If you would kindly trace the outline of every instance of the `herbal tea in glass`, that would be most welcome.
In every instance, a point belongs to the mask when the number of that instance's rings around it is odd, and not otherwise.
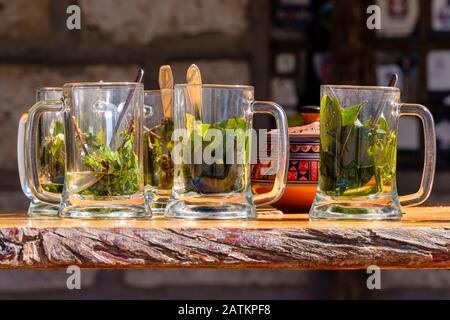
[[[182,166],[185,188],[194,192],[205,194],[224,194],[245,192],[250,185],[248,169],[250,162],[250,152],[249,147],[250,137],[247,133],[247,120],[244,118],[237,117],[217,122],[212,124],[202,123],[195,120],[194,116],[187,114],[188,139],[186,140],[187,146],[190,150],[191,157],[191,161],[185,161]],[[214,164],[204,159],[200,161],[195,162],[195,155],[204,155],[208,149],[213,150],[211,156],[214,160]],[[233,155],[233,159],[229,159],[230,155]],[[196,143],[196,141],[201,141],[201,143]]]
[[[85,170],[77,172],[69,171],[67,175],[69,192],[77,192],[80,196],[87,197],[94,197],[97,199],[113,197],[124,197],[139,192],[142,179],[139,174],[139,162],[138,157],[134,149],[135,133],[134,123],[130,122],[127,129],[118,133],[122,141],[119,145],[116,150],[105,144],[105,136],[101,132],[95,136],[91,134],[86,134],[80,131],[77,132],[78,139],[78,143],[83,145],[85,152],[82,156],[82,162]],[[84,135],[84,139],[79,138]],[[76,125],[76,130],[79,130]]]
[[[172,117],[172,102],[173,90],[158,91],[145,91],[144,96],[144,179],[146,194],[146,199],[154,214],[162,214],[169,198],[172,189],[174,176],[174,167],[172,159],[173,144],[172,137],[174,129],[174,125]],[[164,106],[163,95],[167,95],[168,99],[166,102],[168,105]]]
[[[433,141],[434,131],[432,116],[424,106],[400,104],[400,90],[394,88],[334,86],[322,86],[320,128],[321,132],[319,182],[319,186],[315,202],[310,214],[312,218],[363,219],[398,219],[401,215],[400,203],[396,186],[397,135],[400,115],[414,115],[420,117],[424,122],[427,138]],[[434,168],[434,142],[430,142],[425,165],[424,185],[430,189]],[[422,194],[413,199],[409,197],[411,204],[422,200],[429,195]]]
[[[321,104],[321,130],[320,189],[325,195],[333,197],[342,196],[350,196],[355,197],[391,193],[395,179],[397,146],[396,129],[389,126],[384,114],[375,119],[371,116],[364,120],[360,120],[364,112],[364,108],[368,105],[368,101],[364,101],[356,105],[343,109],[337,98],[324,95]]]
[[[257,214],[256,205],[266,205],[280,198],[285,186],[287,170],[287,119],[281,107],[271,102],[254,102],[254,87],[244,86],[210,85],[199,84],[175,85],[174,112],[174,149],[173,153],[174,167],[174,183],[170,199],[165,211],[165,217],[187,219],[246,219],[255,218]],[[268,193],[257,195],[252,194],[250,177],[252,142],[255,133],[252,129],[253,113],[264,113],[273,115],[279,131],[278,140],[280,147],[277,154],[276,180],[273,189]]]
[[[29,153],[32,157],[31,181],[30,186],[33,194],[41,200],[53,201],[55,203],[62,202],[58,214],[63,217],[76,218],[136,218],[147,217],[152,214],[145,205],[144,199],[142,127],[143,99],[143,85],[139,83],[76,83],[64,85],[64,101],[41,101],[30,111],[30,127],[29,138],[32,142],[38,135],[37,124],[40,119],[53,113],[64,111],[66,177],[62,197],[52,196],[39,190],[44,189],[37,173],[36,162],[33,158],[36,153],[33,146],[29,146]],[[51,143],[45,156],[51,156],[55,144]]]
[[[60,194],[63,192],[65,172],[65,157],[64,134],[63,122],[60,120],[50,119],[45,126],[41,124],[42,136],[40,140],[40,152],[39,150],[41,169],[41,185],[44,190],[48,192]]]

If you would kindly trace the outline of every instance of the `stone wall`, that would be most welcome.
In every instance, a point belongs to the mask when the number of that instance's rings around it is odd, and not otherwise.
[[[20,194],[17,173],[16,140],[18,119],[22,113],[30,108],[34,102],[36,88],[43,86],[59,86],[68,82],[93,81],[129,81],[135,78],[138,66],[142,66],[146,70],[145,83],[147,89],[157,89],[158,67],[163,64],[172,64],[176,82],[185,82],[185,73],[190,63],[196,63],[201,67],[204,81],[210,83],[249,84],[258,83],[261,77],[255,76],[257,68],[250,48],[256,47],[248,41],[258,33],[251,29],[251,7],[255,5],[248,0],[192,0],[188,1],[170,0],[132,0],[128,1],[106,0],[89,1],[49,0],[26,0],[0,1],[0,102],[0,175],[5,178],[0,180],[0,210],[24,210],[27,205],[26,199]],[[68,30],[66,26],[67,6],[77,4],[81,9],[81,30]],[[266,94],[262,89],[258,94],[262,97]]]
[[[95,1],[81,0],[80,4],[84,12],[84,22],[89,32],[83,33],[85,40],[89,41],[93,39],[107,39],[112,42],[132,45],[139,44],[150,44],[154,41],[160,39],[184,36],[195,36],[201,34],[208,34],[240,36],[247,31],[249,22],[247,12],[248,0],[216,0],[190,1],[168,0],[163,1],[157,0],[133,0],[129,1],[111,0],[99,0]]]
[[[189,63],[199,63],[206,83],[255,84],[258,99],[268,99],[269,75],[268,8],[269,0],[78,0],[0,0],[0,211],[24,210],[28,203],[19,190],[16,160],[16,145],[17,123],[21,114],[34,103],[35,88],[42,86],[55,86],[74,81],[128,81],[134,78],[138,66],[143,66],[147,71],[145,83],[148,89],[157,87],[157,70],[161,64],[172,64],[177,82],[184,82],[184,75]],[[360,272],[250,271],[203,271],[147,270],[137,271],[83,271],[83,290],[79,292],[69,291],[65,288],[66,275],[64,271],[14,271],[0,270],[0,298],[61,298],[82,297],[119,298],[254,298],[281,299],[285,298],[412,297],[449,297],[449,272],[400,272],[390,271],[386,273],[386,289],[380,293],[369,292],[365,287],[366,274]],[[69,32],[66,27],[66,7],[71,4],[79,4],[82,11],[82,30]],[[402,185],[412,185],[406,177]]]

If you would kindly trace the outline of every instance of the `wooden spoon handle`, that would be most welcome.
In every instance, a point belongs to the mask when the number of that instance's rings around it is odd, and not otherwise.
[[[172,70],[169,65],[161,66],[159,74],[159,84],[161,92],[161,96],[164,113],[164,117],[168,119],[172,119],[172,111],[174,80]]]
[[[198,120],[201,120],[202,102],[202,79],[200,70],[197,65],[193,64],[189,68],[187,72],[187,89],[190,100],[193,108],[195,112],[195,115]]]

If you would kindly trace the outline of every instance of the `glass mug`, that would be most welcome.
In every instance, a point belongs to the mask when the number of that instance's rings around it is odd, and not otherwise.
[[[321,86],[321,136],[319,186],[314,204],[310,212],[311,219],[345,219],[396,220],[402,217],[401,205],[406,206],[418,205],[426,201],[431,192],[434,178],[436,155],[436,137],[433,117],[428,109],[421,105],[400,103],[400,89],[386,87]],[[419,191],[412,195],[398,197],[396,183],[396,169],[398,125],[400,116],[417,116],[423,123],[425,138],[425,157],[422,181]]]
[[[28,131],[29,144],[26,155],[30,160],[30,173],[28,181],[32,194],[41,201],[56,203],[61,202],[58,216],[73,218],[132,218],[147,217],[152,213],[144,205],[142,136],[143,85],[138,83],[76,83],[63,85],[64,101],[40,101],[31,110],[29,116],[30,129]],[[37,166],[37,150],[35,141],[38,141],[38,122],[41,117],[54,112],[63,112],[66,149],[65,159],[66,165],[66,177],[62,197],[48,192],[42,187]]]
[[[257,214],[255,205],[266,205],[277,201],[284,192],[287,174],[287,120],[283,109],[273,102],[254,102],[254,88],[249,86],[199,85],[176,85],[174,101],[174,149],[173,153],[174,169],[174,184],[170,200],[165,209],[165,217],[187,219],[249,219],[256,218]],[[251,165],[252,135],[247,134],[253,126],[253,113],[264,113],[274,115],[279,133],[278,167],[274,187],[270,192],[253,196],[251,189]]]
[[[63,118],[61,113],[51,113],[43,115],[38,125],[39,137],[37,146],[39,155],[38,162],[39,175],[43,189],[50,193],[61,194],[63,188],[65,171],[64,156],[64,139]],[[18,142],[17,146],[19,175],[22,189],[24,193],[31,201],[28,211],[30,215],[35,215],[56,216],[58,211],[59,206],[54,204],[40,201],[32,195],[27,179],[29,172],[30,165],[27,157],[25,156],[27,143],[27,131],[29,127],[29,115],[26,111],[21,117],[19,122],[18,137]],[[36,90],[36,101],[49,100],[62,100],[62,88],[54,87],[44,87]]]
[[[168,89],[161,91],[157,90],[144,92],[144,122],[143,126],[144,134],[144,180],[147,205],[151,207],[153,214],[163,214],[172,190],[174,175],[174,167],[172,159],[173,144],[172,137],[174,126],[172,114],[172,110],[173,90]]]

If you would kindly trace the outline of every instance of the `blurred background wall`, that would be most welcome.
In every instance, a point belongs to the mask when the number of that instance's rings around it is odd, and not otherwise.
[[[432,109],[438,124],[440,155],[435,190],[429,203],[447,204],[450,199],[447,168],[449,164],[450,132],[448,128],[450,84],[442,86],[450,59],[450,28],[446,19],[450,14],[445,8],[447,1],[384,0],[378,2],[387,18],[380,32],[367,30],[366,8],[377,1],[346,0],[324,1],[318,0],[94,0],[0,0],[0,211],[27,210],[28,202],[20,191],[17,169],[16,138],[18,118],[34,103],[36,88],[42,86],[59,86],[67,82],[90,81],[132,81],[139,65],[146,69],[145,85],[147,89],[157,88],[157,74],[160,64],[172,64],[177,82],[183,82],[188,64],[197,63],[202,70],[205,82],[255,85],[257,99],[273,99],[283,106],[294,124],[299,121],[297,115],[302,106],[318,104],[320,83],[364,84],[368,85],[385,84],[390,73],[394,71],[400,74],[404,100],[424,103]],[[83,291],[70,293],[65,288],[66,274],[62,271],[10,271],[0,270],[0,298],[62,298],[77,297],[134,298],[384,298],[401,297],[450,298],[450,275],[444,271],[383,272],[383,292],[370,292],[365,289],[365,272],[231,271],[152,271],[88,271],[83,273]],[[399,155],[399,185],[401,193],[414,192],[419,183],[422,152],[420,130],[416,121],[403,121]],[[66,26],[67,6],[77,4],[81,9],[81,30],[69,31]],[[262,127],[268,120],[260,119],[259,123]]]

